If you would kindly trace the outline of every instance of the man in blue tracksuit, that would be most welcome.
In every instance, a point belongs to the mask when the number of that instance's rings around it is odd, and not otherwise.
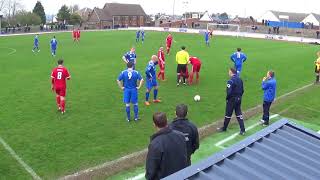
[[[236,69],[238,77],[239,75],[239,78],[242,70],[242,64],[247,60],[247,56],[243,53],[241,52],[241,48],[237,48],[237,52],[233,53],[230,58],[233,61],[234,65],[235,70]]]
[[[275,98],[276,94],[276,80],[274,77],[274,72],[272,71],[268,71],[267,74],[267,76],[263,78],[262,85],[262,89],[264,92],[263,112],[263,116],[261,121],[263,125],[269,125],[269,113],[270,107]]]

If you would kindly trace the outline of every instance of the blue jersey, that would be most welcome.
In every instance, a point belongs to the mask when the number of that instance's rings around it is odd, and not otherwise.
[[[145,36],[145,32],[143,31],[141,31],[141,35],[143,39]]]
[[[136,33],[136,38],[139,38],[140,37],[140,33],[139,29]]]
[[[156,64],[157,66],[158,62],[149,61],[148,65],[147,66],[145,71],[146,75],[147,80],[148,79],[152,79],[150,78],[155,79],[156,79]]]
[[[208,41],[209,39],[210,34],[207,30],[205,33],[205,40]]]
[[[39,40],[38,36],[35,36],[34,41],[34,45],[37,46],[38,46],[39,42]]]
[[[136,89],[137,87],[137,82],[138,80],[142,80],[142,77],[139,72],[132,69],[129,69],[122,71],[119,76],[118,79],[119,81],[123,81],[123,85],[125,89]]]
[[[137,57],[135,53],[133,51],[133,53],[129,51],[130,52],[127,52],[124,56],[128,63],[129,62],[134,62],[135,61]]]
[[[56,39],[54,38],[50,41],[51,49],[56,49],[58,43]]]
[[[232,54],[230,58],[234,63],[236,68],[241,68],[244,61],[245,62],[247,59],[247,57],[244,53],[240,52],[236,52]]]
[[[264,92],[264,101],[271,102],[275,99],[276,93],[276,82],[275,78],[272,78],[262,82],[262,88]]]

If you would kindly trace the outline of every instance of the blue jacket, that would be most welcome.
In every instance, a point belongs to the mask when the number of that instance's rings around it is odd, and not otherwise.
[[[276,93],[276,80],[273,78],[270,79],[262,82],[262,88],[264,92],[264,101],[271,102],[275,99]]]

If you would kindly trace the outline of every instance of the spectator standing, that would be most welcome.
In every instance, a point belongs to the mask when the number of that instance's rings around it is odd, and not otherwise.
[[[173,121],[169,126],[171,129],[176,130],[184,134],[187,148],[187,161],[188,165],[191,165],[191,156],[199,147],[199,136],[197,127],[192,123],[189,121],[187,117],[188,113],[188,106],[183,104],[181,104],[176,106],[176,117]]]
[[[274,72],[272,71],[268,71],[267,74],[267,76],[263,78],[262,85],[262,89],[264,92],[263,111],[263,116],[261,120],[261,123],[266,126],[269,125],[269,113],[271,105],[275,98],[276,94],[276,80],[274,77]]]
[[[151,141],[148,147],[148,152],[146,162],[146,171],[145,178],[148,180],[158,180],[174,173],[186,167],[187,167],[187,154],[185,138],[183,134],[177,131],[173,130],[168,127],[166,114],[162,112],[158,112],[153,115],[153,122],[155,127],[157,131],[154,135],[151,136]]]

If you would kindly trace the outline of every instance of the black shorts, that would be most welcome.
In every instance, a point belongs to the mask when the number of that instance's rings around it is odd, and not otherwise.
[[[178,64],[177,67],[177,73],[185,73],[187,69],[187,65],[185,64]]]

